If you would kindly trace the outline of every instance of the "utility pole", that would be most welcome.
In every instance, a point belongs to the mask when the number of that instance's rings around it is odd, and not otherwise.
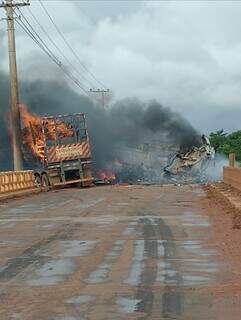
[[[6,12],[7,20],[8,43],[9,55],[10,84],[10,92],[11,96],[10,100],[11,112],[11,121],[12,137],[13,159],[14,169],[15,171],[23,169],[23,164],[21,148],[21,122],[19,104],[18,81],[17,69],[16,54],[15,36],[14,21],[14,8],[30,5],[29,2],[15,3],[11,0],[6,0],[0,4],[0,8],[4,8]]]
[[[101,100],[102,102],[102,106],[104,110],[105,108],[105,102],[106,104],[105,94],[110,92],[110,91],[109,89],[105,90],[97,89],[98,90],[90,89],[90,92],[93,93],[100,93],[102,98]]]

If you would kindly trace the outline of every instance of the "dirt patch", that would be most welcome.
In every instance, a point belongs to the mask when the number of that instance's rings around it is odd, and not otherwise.
[[[230,186],[223,183],[219,183],[217,184],[212,184],[204,186],[204,189],[207,193],[207,197],[218,206],[222,209],[221,210],[227,214],[230,214],[232,221],[233,229],[241,229],[241,192]]]
[[[219,252],[219,257],[226,270],[222,275],[225,285],[215,288],[214,293],[216,298],[221,297],[230,297],[234,299],[238,296],[241,297],[241,252],[240,248],[241,238],[241,211],[238,207],[239,203],[241,207],[241,193],[238,191],[222,183],[205,186],[204,189],[208,195],[201,202],[204,210],[204,214],[209,216],[212,224],[212,233],[209,241],[216,244]]]

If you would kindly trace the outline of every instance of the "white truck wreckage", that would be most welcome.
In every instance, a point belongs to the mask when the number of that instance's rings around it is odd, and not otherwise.
[[[215,157],[215,150],[211,145],[208,137],[203,134],[202,139],[203,144],[199,147],[193,147],[186,152],[179,152],[173,157],[168,165],[164,169],[164,177],[169,180],[176,182],[200,182],[205,181],[205,172],[208,168],[212,161]]]

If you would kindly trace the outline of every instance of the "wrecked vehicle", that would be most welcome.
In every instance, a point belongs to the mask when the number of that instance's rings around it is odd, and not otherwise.
[[[74,184],[84,187],[91,186],[93,182],[92,171],[91,167],[92,163],[90,145],[86,124],[85,116],[82,112],[70,115],[62,115],[47,117],[40,117],[29,114],[26,109],[24,114],[25,124],[22,131],[23,139],[23,152],[25,160],[31,169],[34,169],[35,180],[35,184],[45,190],[49,190],[50,187]]]
[[[211,145],[208,137],[204,135],[202,137],[202,142],[203,144],[199,147],[193,147],[186,152],[179,152],[173,157],[168,165],[164,169],[164,178],[178,182],[200,182],[205,180],[205,171],[209,166],[212,160],[214,160],[215,154],[214,148]]]

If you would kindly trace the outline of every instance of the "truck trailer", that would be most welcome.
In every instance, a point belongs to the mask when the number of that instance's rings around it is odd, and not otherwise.
[[[93,182],[91,166],[92,165],[90,144],[86,125],[85,116],[82,112],[70,115],[47,116],[35,119],[29,121],[27,126],[23,130],[23,137],[24,143],[23,151],[26,162],[31,164],[34,169],[35,181],[36,185],[44,190],[47,190],[55,186],[61,186],[71,184],[75,184],[82,187],[91,186]]]

